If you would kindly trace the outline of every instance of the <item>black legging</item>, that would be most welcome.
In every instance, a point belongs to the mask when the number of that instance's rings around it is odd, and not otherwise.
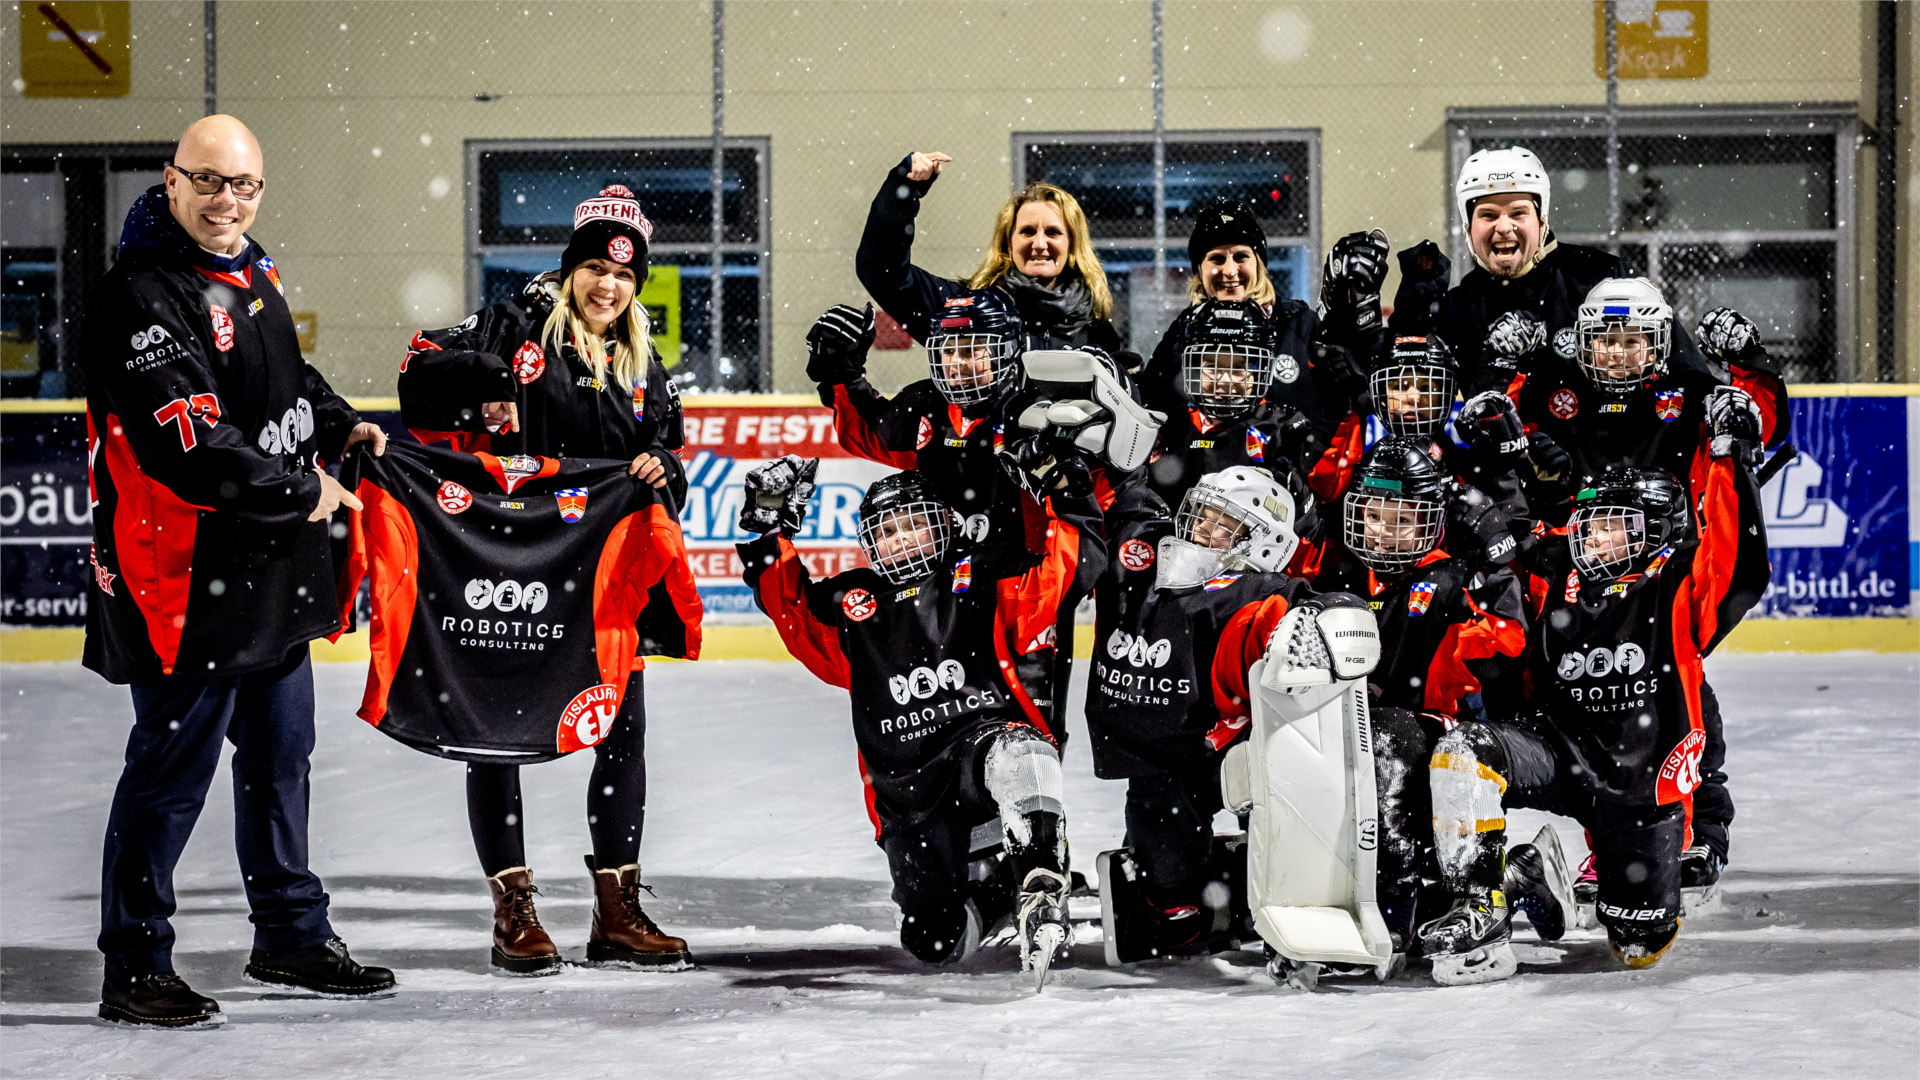
[[[637,863],[644,820],[646,795],[645,718],[642,673],[635,671],[629,680],[621,711],[610,733],[594,747],[595,761],[590,778],[587,802],[588,823],[596,866],[611,869]],[[484,873],[490,877],[512,867],[526,866],[522,801],[518,764],[468,764],[466,778],[467,802],[470,827]]]

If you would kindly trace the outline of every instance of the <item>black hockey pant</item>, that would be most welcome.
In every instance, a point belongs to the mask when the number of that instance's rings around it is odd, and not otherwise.
[[[1694,843],[1707,845],[1725,864],[1729,853],[1729,827],[1735,817],[1735,808],[1728,789],[1725,765],[1727,750],[1720,707],[1711,686],[1703,681],[1700,688],[1705,740],[1700,765],[1701,780],[1692,795],[1694,810],[1693,827]]]
[[[1145,877],[1143,892],[1148,904],[1163,912],[1202,904],[1203,892],[1213,876],[1211,858],[1214,815],[1223,807],[1218,755],[1210,755],[1205,761],[1181,770],[1130,777],[1125,808],[1126,842]]]

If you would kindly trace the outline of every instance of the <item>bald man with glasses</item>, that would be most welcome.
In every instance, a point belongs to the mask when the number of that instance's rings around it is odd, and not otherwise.
[[[103,854],[101,950],[106,959],[100,1016],[122,1024],[171,1027],[212,1025],[224,1019],[216,1002],[195,993],[172,969],[173,870],[198,817],[226,741],[234,745],[235,844],[254,927],[254,947],[244,973],[250,981],[338,996],[367,996],[392,990],[393,972],[353,962],[328,920],[328,896],[308,864],[309,757],[314,745],[314,691],[307,643],[340,629],[327,521],[336,508],[361,506],[324,468],[360,441],[382,453],[386,436],[354,411],[302,357],[274,261],[249,235],[266,183],[259,143],[240,120],[216,114],[185,131],[161,184],[145,193],[128,214],[115,266],[106,277],[89,321],[85,355],[94,528],[85,664],[111,682],[130,685],[134,722],[110,813]]]

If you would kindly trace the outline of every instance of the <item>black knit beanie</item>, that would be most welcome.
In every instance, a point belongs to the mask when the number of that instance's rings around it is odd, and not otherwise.
[[[1267,238],[1250,205],[1239,199],[1221,197],[1199,211],[1188,245],[1191,268],[1197,273],[1206,253],[1216,247],[1245,244],[1253,248],[1263,267],[1267,261]]]
[[[654,228],[629,188],[618,184],[605,187],[599,195],[580,203],[575,210],[573,231],[561,259],[562,277],[570,276],[576,267],[590,259],[605,259],[633,269],[638,279],[644,281],[647,274],[649,252],[648,244]]]

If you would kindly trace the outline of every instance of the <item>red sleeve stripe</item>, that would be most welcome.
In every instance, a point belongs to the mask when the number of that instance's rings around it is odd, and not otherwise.
[[[169,488],[147,475],[126,437],[120,417],[108,413],[101,453],[118,502],[113,515],[115,557],[123,582],[147,626],[149,640],[164,674],[171,675],[181,647],[192,584],[192,568],[200,509],[182,500]]]
[[[843,689],[850,689],[850,669],[840,643],[837,629],[818,620],[807,606],[805,592],[805,568],[792,544],[784,536],[779,539],[779,554],[774,564],[759,575],[756,585],[760,604],[772,619],[788,651],[822,681]]]
[[[844,385],[836,385],[833,389],[834,398],[833,405],[835,426],[838,440],[842,448],[852,455],[903,470],[915,468],[918,453],[889,450],[874,429],[855,407]]]

